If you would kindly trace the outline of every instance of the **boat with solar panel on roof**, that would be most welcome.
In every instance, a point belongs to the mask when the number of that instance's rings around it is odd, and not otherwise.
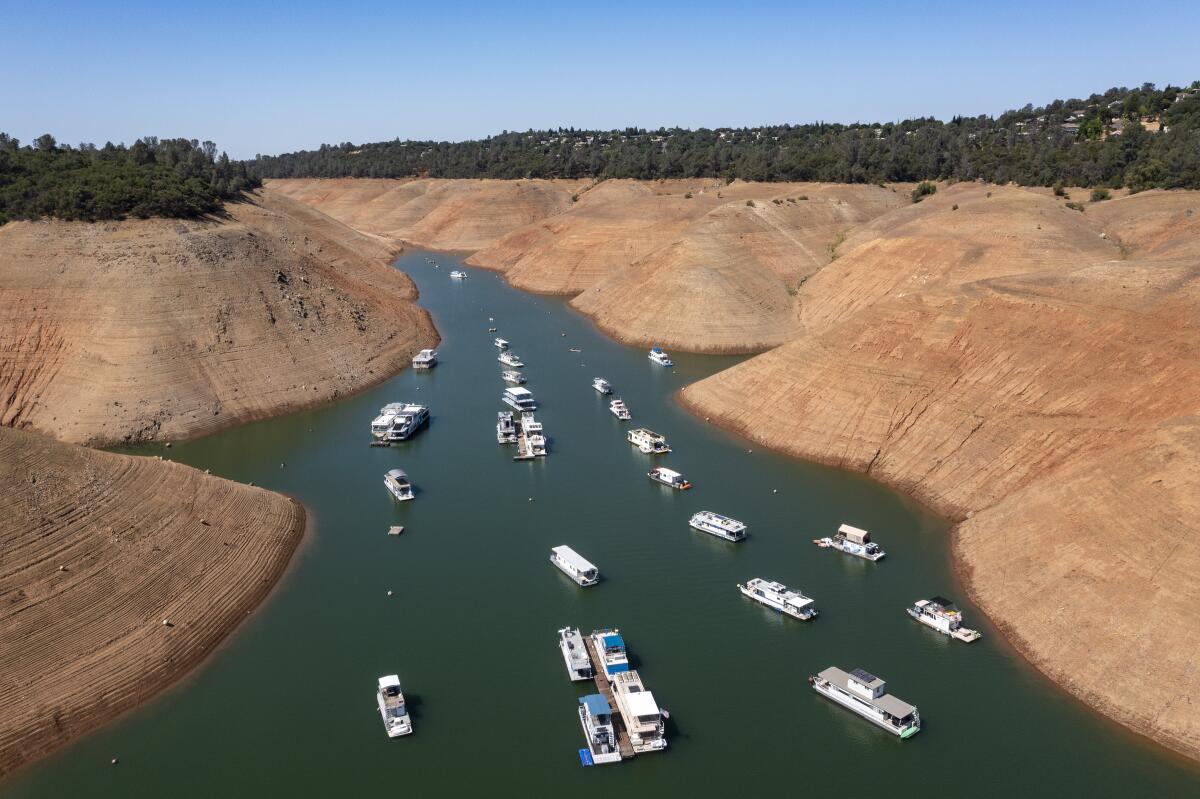
[[[848,673],[836,667],[830,667],[809,678],[809,682],[817,692],[905,740],[920,731],[921,723],[917,708],[887,693],[885,681],[859,667]]]

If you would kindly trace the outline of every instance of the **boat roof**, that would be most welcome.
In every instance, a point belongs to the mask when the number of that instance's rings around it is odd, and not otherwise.
[[[853,526],[848,524],[841,524],[838,530],[839,533],[856,533],[860,535],[869,535],[868,531]]]
[[[629,435],[643,435],[654,438],[663,438],[663,436],[647,428],[635,428],[629,431]]]
[[[877,707],[897,718],[904,718],[916,712],[917,708],[889,694],[885,694],[872,701]]]
[[[660,347],[654,346],[656,347],[652,347],[650,351],[654,353],[662,353],[663,351]]]
[[[422,349],[418,354],[418,356],[427,356],[435,354],[435,350],[431,349]]]
[[[379,688],[395,687],[400,688],[400,681],[398,675],[388,675],[379,678],[378,681]]]
[[[655,467],[654,471],[666,477],[682,477],[681,473],[665,467]]]
[[[618,648],[623,649],[625,648],[625,644],[621,635],[617,633],[610,633],[612,634],[607,634],[602,637],[602,642],[605,648]]]
[[[522,397],[527,395],[532,397],[532,392],[528,389],[521,387],[511,387],[505,389],[505,392],[511,396],[516,397]]]
[[[929,603],[936,604],[945,609],[952,609],[954,605],[953,601],[940,596],[933,596],[928,601]]]
[[[650,691],[638,691],[625,694],[625,698],[626,704],[633,715],[638,717],[653,716],[658,716],[660,713],[657,703]]]
[[[874,687],[885,682],[881,679],[863,669],[856,668],[847,675],[869,687]]]
[[[385,476],[398,480],[403,480],[407,482],[408,476],[402,469],[396,468],[388,471]]]
[[[561,545],[552,548],[552,552],[575,569],[582,572],[592,570],[597,570],[596,566],[584,558],[567,545]]]
[[[889,694],[885,694],[879,697],[867,700],[874,706],[898,718],[904,718],[917,711],[916,707]],[[864,670],[856,669],[849,674],[837,667],[830,667],[817,674],[820,679],[826,680],[843,688],[847,688],[848,678],[853,675],[856,680],[863,681],[859,676],[860,674],[875,680],[879,679]]]
[[[579,702],[586,707],[588,713],[593,716],[604,715],[611,715],[612,710],[606,698],[600,694],[591,694],[580,698]]]

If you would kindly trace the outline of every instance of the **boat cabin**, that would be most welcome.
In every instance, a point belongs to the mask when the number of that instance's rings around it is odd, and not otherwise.
[[[536,410],[537,405],[533,393],[529,390],[522,387],[513,387],[505,389],[502,399],[507,404],[521,411],[531,411]]]
[[[868,531],[846,524],[842,524],[838,530],[838,536],[853,543],[859,544],[864,546],[871,543],[870,535]]]
[[[571,547],[564,545],[551,548],[551,559],[561,570],[565,572],[581,585],[591,585],[597,583],[599,578],[598,568],[576,552]]]

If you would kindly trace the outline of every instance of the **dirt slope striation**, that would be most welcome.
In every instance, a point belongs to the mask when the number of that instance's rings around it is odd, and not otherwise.
[[[148,699],[197,664],[262,600],[281,574],[302,535],[304,509],[282,496],[206,475],[194,469],[156,459],[109,454],[53,441],[25,431],[0,428],[0,667],[0,777]]]

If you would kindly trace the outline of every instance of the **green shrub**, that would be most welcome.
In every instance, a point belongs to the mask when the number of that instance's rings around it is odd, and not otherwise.
[[[1100,202],[1111,198],[1111,193],[1107,188],[1101,187],[1096,187],[1092,189],[1090,196],[1091,202]]]
[[[1081,212],[1085,210],[1083,205],[1075,202],[1068,202],[1064,204],[1067,208]]]
[[[922,181],[914,188],[911,195],[913,204],[921,201],[926,197],[936,193],[937,189],[936,185],[928,181]]]

